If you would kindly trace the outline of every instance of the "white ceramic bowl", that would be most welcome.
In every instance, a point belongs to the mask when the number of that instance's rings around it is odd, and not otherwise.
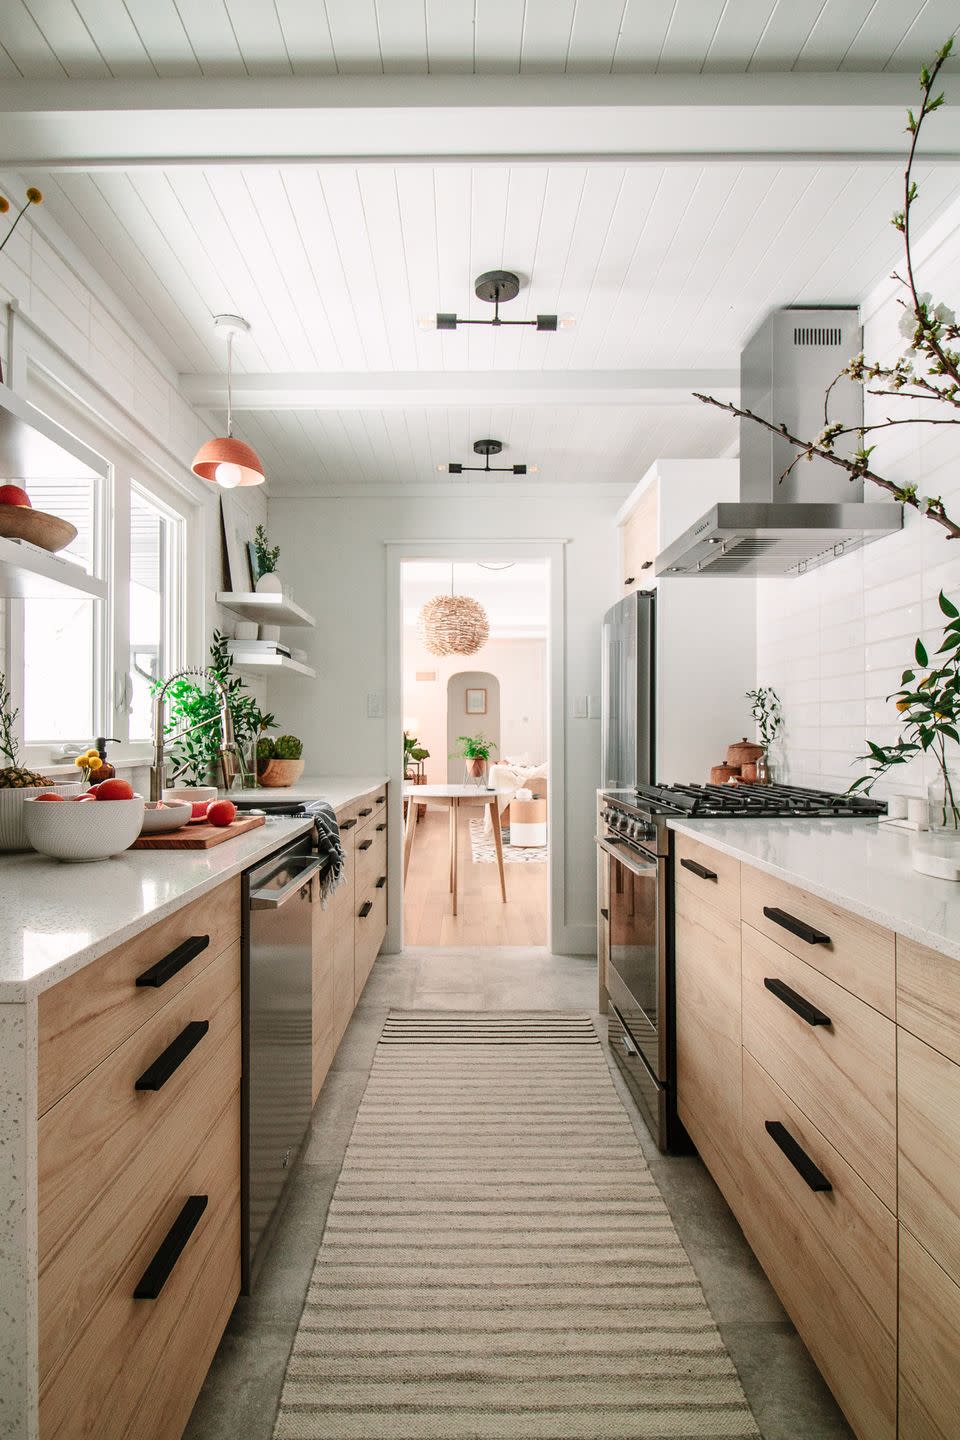
[[[23,815],[27,838],[34,849],[53,858],[75,862],[102,860],[128,849],[141,832],[145,803],[141,795],[129,800],[44,802],[35,798],[24,801]]]
[[[19,789],[0,789],[0,852],[28,851],[31,847],[24,825],[24,800],[52,791],[69,796],[80,793],[84,787],[81,783],[72,781],[65,783],[54,782],[45,786]]]
[[[145,803],[141,833],[146,834],[166,833],[178,830],[191,819],[192,807],[188,802],[164,802],[159,809],[156,802]]]
[[[218,798],[218,792],[215,787],[207,786],[165,788],[162,792],[162,798],[164,802],[196,803],[205,802],[212,802]]]

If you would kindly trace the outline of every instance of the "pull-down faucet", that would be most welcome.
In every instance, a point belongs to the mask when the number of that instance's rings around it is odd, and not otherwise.
[[[165,779],[165,744],[174,743],[194,731],[214,723],[215,719],[219,719],[221,734],[219,750],[219,768],[223,789],[229,789],[233,778],[228,756],[236,755],[234,728],[226,691],[216,674],[205,667],[186,667],[167,679],[155,696],[153,705],[154,757],[150,770],[150,801],[161,801]],[[218,690],[220,701],[219,715],[186,727],[173,736],[165,736],[165,698],[167,690],[175,681],[188,677],[204,678]],[[175,780],[187,766],[183,766],[170,777]]]

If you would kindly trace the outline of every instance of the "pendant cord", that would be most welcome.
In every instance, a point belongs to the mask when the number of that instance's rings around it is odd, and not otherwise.
[[[227,386],[227,437],[232,439],[232,353],[234,332],[229,330],[227,336],[227,366],[226,370]]]

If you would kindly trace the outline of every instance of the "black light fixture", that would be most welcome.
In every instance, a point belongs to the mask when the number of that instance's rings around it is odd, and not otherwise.
[[[535,465],[517,464],[505,466],[490,466],[490,456],[500,454],[503,449],[503,442],[495,439],[482,439],[474,443],[473,450],[479,456],[485,457],[485,464],[476,466],[462,464],[455,462],[441,463],[437,465],[438,472],[458,475],[468,471],[483,473],[510,473],[516,475],[524,475],[528,473],[538,473],[539,467]]]
[[[575,319],[569,314],[559,318],[556,314],[540,314],[531,320],[504,320],[500,314],[500,306],[516,298],[521,288],[521,281],[518,275],[510,271],[494,270],[480,275],[475,282],[475,293],[478,298],[494,306],[494,316],[489,319],[473,319],[458,317],[455,313],[441,312],[423,318],[420,322],[422,329],[454,330],[463,325],[524,326],[544,332],[555,332],[558,328],[567,329],[572,328]]]

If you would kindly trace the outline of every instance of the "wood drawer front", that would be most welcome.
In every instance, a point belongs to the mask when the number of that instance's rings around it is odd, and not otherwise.
[[[900,1259],[899,1440],[956,1440],[960,1410],[960,1288],[906,1229],[900,1228]]]
[[[358,894],[357,916],[355,924],[355,999],[359,999],[382,944],[386,928],[387,906],[386,898],[387,892],[385,888],[375,889],[361,902]],[[370,912],[361,918],[359,911],[365,903],[371,906]]]
[[[738,922],[705,905],[686,887],[678,887],[676,898],[676,1019],[678,1100],[695,1112],[711,1133],[712,1146],[727,1156],[728,1164],[737,1169],[739,1156],[741,1111],[741,1013],[740,930]]]
[[[238,1089],[185,1161],[181,1181],[140,1234],[136,1252],[118,1267],[115,1283],[93,1311],[70,1349],[41,1383],[39,1440],[179,1440],[238,1294],[240,1279],[240,1122]],[[207,1195],[208,1203],[156,1300],[134,1300],[133,1293],[189,1196]]]
[[[387,830],[378,831],[376,825],[386,820],[371,823],[358,837],[356,842],[357,892],[366,895],[374,889],[377,879],[387,872]]]
[[[960,1284],[960,1081],[960,1067],[902,1029],[898,1041],[899,1218],[955,1283]]]
[[[896,942],[897,966],[897,1023],[960,1065],[960,962],[898,935]]]
[[[896,1432],[897,1384],[897,1226],[895,1217],[748,1053],[744,1053],[743,1130],[745,1188],[749,1189],[744,1225],[746,1235],[811,1353],[860,1440],[892,1440]],[[766,1131],[766,1121],[781,1123],[834,1187],[827,1193],[812,1190]]]
[[[746,924],[742,928],[743,1044],[788,1095],[892,1211],[896,1209],[896,1030],[894,1023]],[[829,1018],[831,1024],[810,1024],[763,984],[766,979],[783,984],[798,998]]]
[[[355,1002],[354,956],[355,932],[355,851],[352,840],[346,853],[347,862],[344,880],[334,893],[330,907],[333,913],[333,1020],[334,1048],[338,1046],[352,1014]]]
[[[740,862],[684,834],[676,834],[675,839],[675,877],[678,891],[682,886],[700,901],[705,901],[730,919],[739,920],[741,904],[740,891]],[[709,872],[707,876],[700,874],[698,870]],[[696,866],[698,871],[689,867]]]
[[[38,1111],[42,1114],[189,983],[204,968],[239,939],[241,923],[240,879],[236,876],[41,994],[38,1003],[39,1048]],[[210,944],[160,986],[136,986],[136,978],[186,941],[208,935]]]
[[[744,921],[890,1018],[895,1017],[895,938],[892,932],[744,864],[741,876],[742,917]],[[764,908],[777,910],[830,938],[828,943],[810,943],[764,914]]]
[[[358,819],[357,830],[364,830],[376,823],[381,819],[386,820],[386,785],[382,785],[359,799],[356,803],[356,812]]]
[[[204,1091],[212,1090],[222,1105],[240,1081],[240,945],[236,945],[206,969],[39,1120],[38,1132],[38,1241],[41,1268],[53,1260],[78,1234],[109,1234],[109,1212],[115,1187],[122,1185],[126,1194],[166,1167],[176,1167],[179,1157],[189,1152],[196,1132],[194,1116]],[[210,1026],[159,1090],[135,1090],[135,1083],[182,1032],[193,1021],[206,1021]]]

